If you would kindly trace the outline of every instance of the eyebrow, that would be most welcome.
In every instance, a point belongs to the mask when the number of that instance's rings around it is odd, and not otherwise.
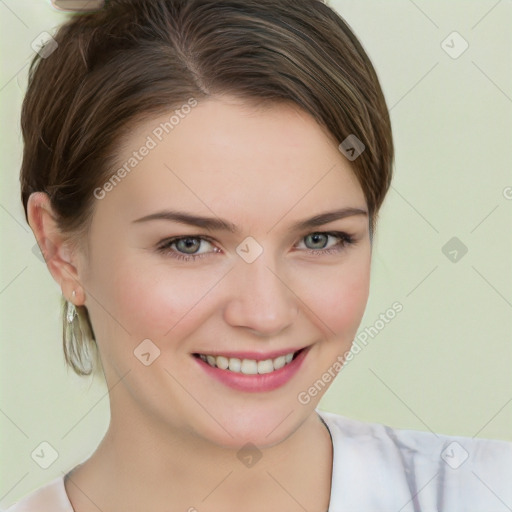
[[[227,231],[234,234],[239,234],[240,230],[236,225],[226,220],[216,217],[207,217],[194,215],[184,212],[169,210],[164,210],[140,218],[133,221],[133,223],[139,223],[156,220],[165,220],[198,227],[211,231]],[[368,216],[368,212],[364,209],[351,207],[348,207],[322,213],[310,218],[302,220],[289,227],[293,231],[300,231],[319,226],[341,219],[348,217],[361,215]]]

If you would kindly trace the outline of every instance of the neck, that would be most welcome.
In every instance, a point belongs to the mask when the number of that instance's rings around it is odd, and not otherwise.
[[[294,511],[305,510],[326,512],[329,502],[332,466],[332,445],[328,431],[316,412],[311,413],[294,432],[281,442],[271,447],[262,449],[247,447],[242,451],[217,445],[186,430],[162,424],[146,415],[136,415],[132,410],[128,416],[125,408],[122,416],[112,407],[110,425],[104,438],[92,456],[70,473],[65,485],[75,512],[122,510],[128,512],[144,510],[226,511],[243,509],[248,512],[265,509]]]

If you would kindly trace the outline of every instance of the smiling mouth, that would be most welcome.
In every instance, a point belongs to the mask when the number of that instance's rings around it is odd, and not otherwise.
[[[304,350],[304,348],[297,351],[293,352],[270,359],[263,360],[247,359],[243,359],[218,355],[202,354],[194,353],[193,356],[199,358],[212,367],[231,372],[248,375],[267,374],[278,370],[288,365]]]

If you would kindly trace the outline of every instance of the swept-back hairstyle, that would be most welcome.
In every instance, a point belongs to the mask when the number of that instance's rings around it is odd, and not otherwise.
[[[389,113],[374,67],[362,46],[342,17],[320,0],[107,0],[104,7],[96,12],[71,15],[54,36],[58,48],[48,54],[35,55],[30,68],[28,89],[23,103],[21,119],[24,148],[20,180],[22,201],[26,212],[29,195],[37,191],[47,192],[58,217],[59,228],[78,244],[86,233],[97,201],[94,190],[103,185],[112,175],[119,142],[136,123],[172,111],[192,98],[196,101],[226,93],[257,103],[292,102],[314,117],[339,145],[351,134],[364,144],[364,151],[350,164],[364,192],[370,215],[370,237],[374,231],[378,212],[390,185],[394,153]],[[66,361],[78,375],[90,375],[100,364],[93,330],[85,307],[81,306],[71,326],[67,325],[64,314],[64,355]]]

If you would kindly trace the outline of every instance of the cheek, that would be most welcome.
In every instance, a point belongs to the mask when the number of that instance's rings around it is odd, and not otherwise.
[[[215,296],[214,285],[223,276],[216,269],[208,272],[191,269],[174,267],[165,263],[147,266],[141,261],[126,261],[117,267],[114,287],[109,295],[118,315],[122,318],[133,338],[140,339],[149,338],[155,341],[167,339],[180,335],[197,321],[197,316]]]
[[[131,339],[134,346],[147,337],[156,343],[171,339],[183,339],[211,314],[218,310],[218,301],[238,295],[239,289],[228,290],[230,280],[221,282],[227,270],[218,266],[189,268],[184,265],[180,267],[165,261],[148,264],[147,256],[130,256],[119,252],[102,255],[102,264],[96,271],[92,288],[101,307],[95,307],[96,314],[101,316],[109,334],[120,324],[125,328],[117,334]],[[316,325],[327,337],[340,336],[346,339],[356,332],[366,307],[369,289],[370,259],[363,250],[353,252],[347,260],[333,265],[310,265],[306,268],[295,268],[290,275],[292,288],[297,297],[292,297],[312,323]]]
[[[316,315],[316,320],[312,319],[328,337],[338,336],[351,341],[358,328],[365,310],[369,293],[370,271],[370,262],[362,257],[354,264],[342,264],[338,266],[326,267],[311,275],[311,280],[308,281],[303,293],[304,301]]]

